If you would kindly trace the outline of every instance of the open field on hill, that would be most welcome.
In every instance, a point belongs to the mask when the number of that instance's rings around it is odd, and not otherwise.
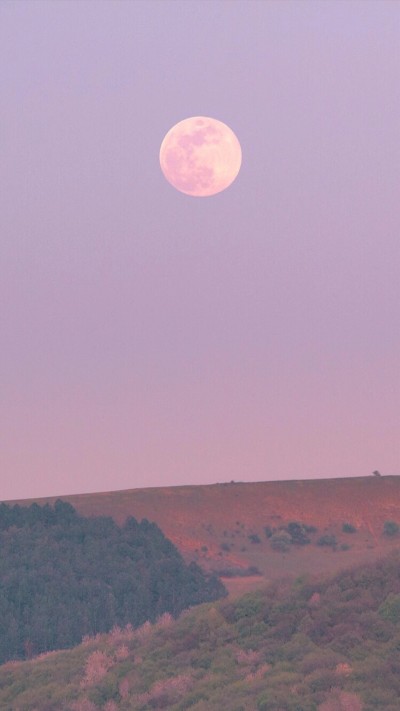
[[[250,574],[257,568],[260,573],[259,582],[286,575],[298,575],[305,571],[316,573],[335,571],[358,562],[374,560],[399,545],[399,537],[382,535],[385,521],[400,522],[400,477],[371,477],[246,483],[236,482],[212,485],[164,487],[62,496],[63,500],[70,502],[82,515],[100,515],[111,516],[121,525],[129,515],[156,522],[165,534],[178,548],[188,561],[195,560],[204,568],[219,571],[230,591],[242,592],[257,585],[257,579]],[[291,522],[297,522],[317,530],[310,534],[310,545],[290,545],[286,551],[274,550],[266,533],[286,527]],[[336,545],[316,545],[323,536],[336,537]],[[248,581],[234,575],[235,571],[243,573],[250,568]],[[346,522],[356,530],[351,534],[343,532],[343,526]],[[58,496],[44,499],[36,499],[37,503],[54,502]],[[33,501],[20,501],[25,505]],[[229,579],[224,575],[228,571]]]

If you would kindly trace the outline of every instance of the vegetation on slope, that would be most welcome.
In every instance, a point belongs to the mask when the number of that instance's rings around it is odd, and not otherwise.
[[[114,629],[111,634],[85,639],[83,644],[71,651],[54,653],[28,662],[13,662],[0,667],[0,708],[9,711],[146,711],[156,709],[175,711],[323,711],[398,711],[400,690],[400,554],[394,553],[386,559],[346,571],[328,580],[300,579],[273,583],[263,591],[254,592],[234,601],[227,599],[184,612],[176,621],[166,613],[153,624],[146,623],[139,628]]]
[[[166,610],[175,616],[188,606],[221,597],[226,591],[216,576],[206,576],[196,564],[186,565],[178,551],[156,525],[145,520],[139,523],[131,516],[121,528],[109,517],[86,518],[79,516],[70,504],[58,500],[53,507],[34,504],[29,507],[0,505],[0,663],[10,659],[28,657],[45,651],[74,646],[81,641],[83,635],[109,631],[115,625],[140,625],[147,620],[153,621]]]
[[[288,573],[298,575],[305,571],[328,574],[336,572],[347,566],[378,559],[399,545],[400,535],[387,535],[385,525],[388,518],[400,525],[400,476],[368,477],[313,480],[251,482],[153,488],[74,495],[63,497],[83,516],[112,516],[120,526],[131,514],[139,520],[146,518],[156,523],[182,554],[187,562],[194,560],[204,569],[216,571],[224,576],[226,571],[255,567],[270,580]],[[286,537],[286,551],[276,550],[266,532],[287,528],[297,521],[310,539],[310,545],[299,545],[301,538],[295,534],[296,540]],[[37,499],[38,504],[54,504],[55,498]],[[352,535],[342,529],[344,522],[356,529]],[[323,539],[323,545],[317,545],[318,539],[327,535],[333,538]],[[13,502],[30,506],[32,500]],[[314,534],[309,527],[319,529]]]

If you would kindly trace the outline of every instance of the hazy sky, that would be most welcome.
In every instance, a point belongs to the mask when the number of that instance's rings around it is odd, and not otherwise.
[[[0,499],[179,484],[368,475],[374,470],[400,475],[400,149],[400,5],[397,1],[206,1],[1,1],[0,6],[0,365]],[[157,162],[161,139],[174,123],[192,115],[212,116],[230,125],[241,141],[244,164],[231,188],[211,198],[193,198],[178,192],[165,181]]]

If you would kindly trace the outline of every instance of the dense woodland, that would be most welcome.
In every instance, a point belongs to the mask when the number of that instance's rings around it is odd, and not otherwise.
[[[111,630],[114,625],[124,626],[130,623],[135,627],[148,620],[153,621],[165,611],[175,616],[189,606],[218,598],[225,594],[225,588],[215,576],[206,576],[196,564],[186,565],[178,551],[155,524],[144,519],[140,523],[131,516],[121,528],[109,517],[86,518],[79,516],[71,505],[60,500],[54,506],[33,504],[28,507],[0,505],[0,663],[13,658],[24,658],[49,650],[70,647],[80,643],[83,636]]]
[[[183,612],[176,621],[166,613],[153,624],[146,623],[136,630],[129,626],[123,629],[116,628],[109,634],[87,639],[73,650],[51,653],[26,662],[11,662],[0,667],[0,708],[5,711],[146,711],[154,709],[173,711],[321,711],[398,711],[400,694],[400,555],[396,552],[384,560],[349,570],[326,580],[307,578],[275,582],[264,590],[250,593],[236,600],[227,598]]]

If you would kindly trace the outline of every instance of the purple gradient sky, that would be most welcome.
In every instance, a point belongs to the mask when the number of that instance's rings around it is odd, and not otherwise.
[[[399,246],[400,4],[395,2],[294,2],[214,1],[56,2],[3,0],[0,5],[0,232],[1,386],[0,499],[191,483],[368,475],[376,467],[383,473],[400,474],[400,255]],[[239,177],[228,190],[212,198],[193,198],[173,190],[159,170],[158,153],[163,134],[177,121],[200,113],[228,122],[242,143],[243,163]]]

